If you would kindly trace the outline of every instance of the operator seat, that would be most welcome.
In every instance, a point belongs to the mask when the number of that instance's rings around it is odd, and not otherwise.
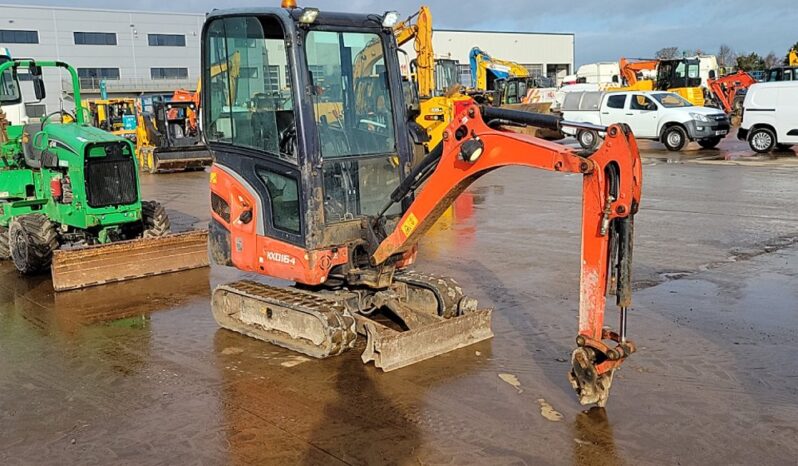
[[[29,168],[38,169],[42,167],[42,151],[35,148],[33,143],[34,137],[37,133],[41,132],[41,126],[38,122],[33,124],[28,124],[23,126],[22,145],[22,149],[25,162]]]

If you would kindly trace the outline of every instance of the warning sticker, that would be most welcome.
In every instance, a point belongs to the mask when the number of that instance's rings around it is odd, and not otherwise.
[[[217,184],[217,173],[215,172],[211,172],[210,175],[210,183],[213,184]]]
[[[409,237],[416,228],[418,224],[418,220],[416,216],[411,212],[407,218],[403,223],[401,228],[406,237]]]

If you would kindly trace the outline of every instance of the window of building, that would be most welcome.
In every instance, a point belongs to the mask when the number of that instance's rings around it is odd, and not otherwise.
[[[155,80],[174,79],[188,79],[188,68],[167,68],[159,67],[157,68],[151,68],[151,79]]]
[[[523,64],[522,66],[528,70],[530,76],[535,77],[537,77],[544,76],[543,65],[541,64]]]
[[[239,75],[242,77],[249,79],[255,79],[259,78],[260,73],[259,72],[259,68],[254,66],[249,66],[247,67],[241,67]]]
[[[607,103],[607,107],[617,109],[623,109],[625,104],[626,99],[626,95],[617,95],[609,97]]]
[[[74,43],[77,45],[117,45],[117,38],[115,33],[93,32],[74,32]]]
[[[278,92],[280,89],[280,65],[268,65],[267,74],[265,82],[266,90],[272,92]]]
[[[185,47],[186,45],[185,35],[171,34],[148,34],[148,40],[149,46],[160,46],[181,47]]]
[[[120,72],[118,68],[78,68],[77,70],[79,78],[82,80],[87,79],[94,79],[98,80],[102,79],[109,80],[120,80]]]
[[[38,31],[22,30],[12,30],[0,29],[0,43],[11,44],[38,44],[39,42]]]

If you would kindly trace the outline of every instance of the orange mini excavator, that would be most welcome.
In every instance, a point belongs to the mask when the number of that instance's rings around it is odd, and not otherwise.
[[[481,308],[452,279],[409,270],[417,256],[419,239],[463,191],[481,176],[501,167],[517,165],[583,175],[583,214],[579,319],[570,379],[582,404],[606,404],[614,372],[636,348],[626,337],[626,315],[630,305],[633,219],[639,207],[642,178],[641,162],[633,135],[624,126],[589,127],[607,134],[604,144],[592,155],[498,127],[526,125],[556,129],[569,124],[553,116],[479,106],[468,100],[460,103],[440,145],[413,165],[413,145],[424,131],[413,123],[419,109],[402,79],[393,28],[399,15],[334,13],[284,4],[282,8],[241,9],[210,12],[203,29],[203,132],[215,159],[210,176],[212,214],[209,249],[214,262],[275,279],[266,284],[251,279],[218,286],[212,297],[213,316],[222,327],[318,358],[333,356],[353,347],[358,334],[366,337],[363,362],[372,361],[387,372],[491,337],[491,310]],[[234,91],[227,73],[211,74],[211,67],[238,53],[242,71]],[[621,310],[618,332],[605,328],[605,303],[611,293]],[[368,72],[353,72],[364,59],[372,63]],[[364,50],[383,55],[377,59],[363,56]],[[368,46],[381,40],[381,51]]]

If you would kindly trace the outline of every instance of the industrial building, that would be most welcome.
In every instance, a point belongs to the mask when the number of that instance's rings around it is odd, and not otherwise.
[[[58,59],[74,66],[80,77],[82,93],[90,97],[99,95],[101,83],[105,83],[109,95],[139,95],[143,93],[169,93],[178,88],[194,89],[199,78],[200,46],[199,37],[205,14],[165,13],[12,5],[0,5],[0,47],[7,47],[15,57],[29,57],[41,59]],[[61,104],[71,109],[71,83],[67,75],[61,77],[45,72],[45,82],[48,93],[44,103],[27,103],[27,114],[32,116],[57,110]],[[23,95],[32,96],[33,92],[23,88]]]
[[[18,5],[0,5],[0,47],[8,47],[14,56],[62,60],[72,65],[78,70],[83,96],[98,97],[102,85],[110,96],[132,96],[146,94],[167,94],[178,88],[194,89],[199,76],[200,56],[199,36],[205,17],[204,13],[149,12]],[[469,52],[476,45],[498,58],[514,61],[527,67],[533,74],[560,78],[572,72],[574,61],[574,34],[449,30],[435,30],[434,45],[436,56],[456,59],[460,64],[461,83],[470,85]],[[35,116],[56,110],[61,106],[71,109],[71,86],[68,76],[46,75],[44,80],[49,94],[43,102],[26,102],[27,115]],[[412,44],[407,44],[408,55],[413,59]],[[23,95],[32,96],[30,89],[23,89]]]
[[[467,87],[472,86],[469,64],[469,53],[473,47],[478,47],[495,58],[515,62],[527,68],[532,76],[547,76],[559,82],[574,69],[574,33],[505,32],[495,31],[478,31],[443,29],[435,29],[433,36],[433,47],[436,57],[453,59],[459,61],[460,83]],[[403,48],[411,59],[416,57],[412,44],[408,43]]]

